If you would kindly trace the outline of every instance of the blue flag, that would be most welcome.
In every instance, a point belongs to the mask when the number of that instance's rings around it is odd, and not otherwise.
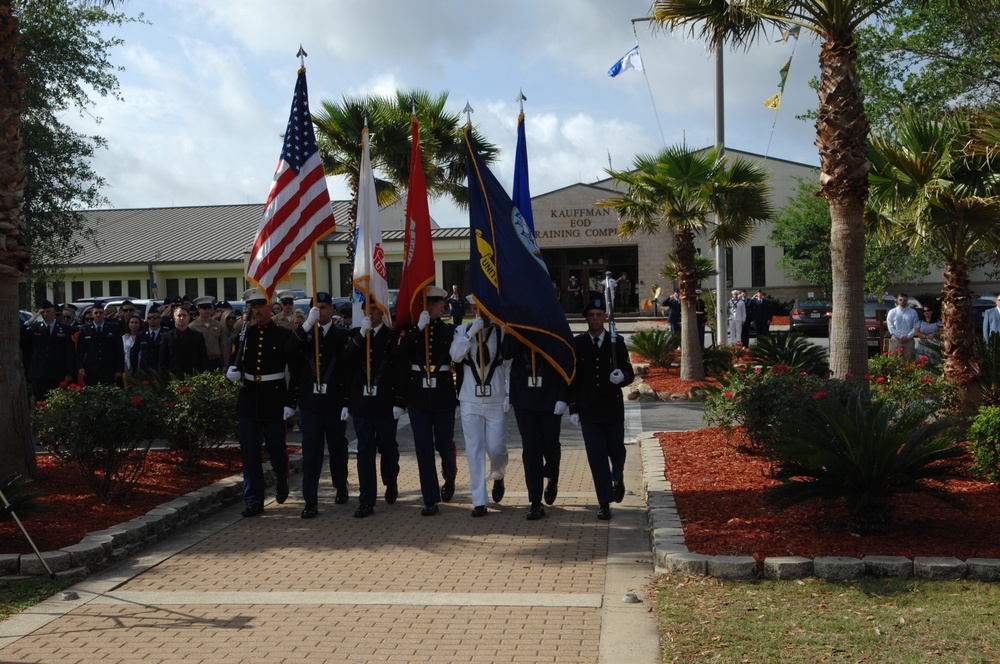
[[[531,198],[529,186],[529,175],[524,124],[524,115],[522,111],[518,116],[517,133],[517,140],[515,156],[513,191],[513,203],[519,209],[533,236],[535,235],[535,230],[531,205]]]
[[[573,336],[552,285],[552,281],[532,233],[524,217],[486,166],[470,142],[471,127],[467,127],[465,132],[468,160],[470,226],[470,277],[472,293],[482,311],[500,324],[507,334],[512,334],[523,343],[546,359],[568,382],[572,382],[576,366]]]
[[[639,71],[644,71],[638,44],[631,49],[608,70],[608,76],[614,77],[626,70],[633,68]]]

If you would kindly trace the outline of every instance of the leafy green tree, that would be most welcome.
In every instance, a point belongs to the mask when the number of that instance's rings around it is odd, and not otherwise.
[[[867,362],[867,345],[863,306],[865,229],[864,222],[864,205],[868,190],[868,136],[870,125],[864,109],[864,97],[857,69],[858,47],[854,34],[868,19],[879,18],[902,0],[843,0],[823,2],[808,0],[658,0],[653,3],[652,14],[655,21],[666,28],[686,28],[717,49],[727,45],[747,49],[768,33],[797,26],[821,39],[819,97],[816,125],[821,168],[819,195],[829,202],[832,222],[831,241],[832,292],[835,309],[830,332],[831,368],[836,376],[863,375]],[[975,8],[995,5],[996,0],[935,0],[934,4]],[[922,5],[929,5],[929,0],[921,0]]]
[[[615,209],[620,219],[619,236],[628,237],[638,232],[655,233],[663,226],[674,235],[674,261],[682,300],[680,377],[685,380],[704,380],[705,374],[701,351],[703,341],[698,339],[695,306],[702,273],[696,261],[695,237],[707,234],[713,247],[721,242],[730,246],[744,243],[750,238],[754,224],[769,220],[772,216],[766,172],[748,160],[738,159],[729,162],[715,150],[693,151],[683,144],[666,148],[658,154],[636,156],[631,170],[606,172],[626,190],[621,196],[599,202],[595,206]],[[712,215],[724,221],[720,224],[708,221]]]
[[[83,249],[81,241],[94,237],[84,229],[84,217],[78,210],[103,206],[107,201],[100,191],[107,182],[92,169],[91,160],[96,150],[107,146],[105,139],[97,135],[85,135],[73,130],[63,120],[67,112],[87,113],[94,104],[93,96],[120,98],[116,69],[110,62],[111,50],[123,43],[120,38],[102,36],[100,28],[119,26],[134,20],[97,6],[76,2],[52,2],[48,0],[15,0],[14,4],[23,37],[20,46],[24,55],[20,66],[26,82],[21,134],[25,147],[24,159],[28,174],[23,203],[27,244],[32,256],[26,275],[29,281],[46,282],[61,276],[61,271],[52,264],[63,264]]]
[[[1000,6],[981,6],[973,16],[950,3],[926,3],[915,0],[906,0],[888,8],[881,19],[857,30],[859,50],[858,69],[865,95],[865,109],[874,126],[886,126],[903,107],[942,111],[962,106],[983,106],[1000,102]]]
[[[945,378],[964,387],[972,381],[976,334],[969,284],[969,259],[977,249],[995,252],[1000,246],[1000,183],[997,179],[1000,157],[990,157],[971,153],[966,150],[968,139],[975,131],[966,113],[950,113],[942,116],[924,111],[905,111],[893,121],[891,131],[879,131],[873,136],[871,150],[871,197],[868,222],[873,230],[884,238],[904,238],[911,249],[921,249],[944,265],[942,316],[945,331],[942,353]]]
[[[445,111],[449,93],[444,92],[434,95],[424,90],[400,91],[391,96],[343,97],[340,102],[323,101],[319,112],[313,118],[317,133],[317,139],[326,174],[345,176],[352,194],[348,227],[352,235],[356,226],[361,150],[361,132],[366,122],[372,137],[370,150],[373,168],[376,172],[376,196],[380,205],[387,205],[399,199],[405,191],[408,183],[411,148],[411,115],[414,111],[420,125],[420,143],[428,195],[432,197],[447,196],[460,206],[465,207],[468,201],[465,179],[465,151],[463,135],[464,126],[460,114]],[[473,130],[472,141],[487,163],[494,162],[499,150]],[[353,244],[348,242],[348,257],[353,262]]]
[[[832,290],[832,270],[830,250],[831,222],[828,204],[816,195],[816,185],[800,179],[797,193],[775,216],[770,237],[771,241],[784,250],[784,254],[777,264],[788,271],[788,275],[796,280],[817,286],[828,297]],[[865,248],[865,291],[869,294],[883,293],[893,285],[917,282],[928,273],[927,260],[918,246],[916,250],[892,237],[888,242],[868,241]]]

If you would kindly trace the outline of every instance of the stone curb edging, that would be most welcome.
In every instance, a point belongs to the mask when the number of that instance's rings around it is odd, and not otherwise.
[[[657,573],[677,573],[690,576],[709,576],[733,580],[753,580],[761,576],[754,556],[709,556],[690,551],[684,542],[683,527],[673,496],[671,483],[664,479],[666,466],[661,445],[653,432],[643,432],[637,438],[642,456],[644,485],[647,501],[655,565]],[[1000,559],[986,558],[971,558],[965,561],[949,557],[919,557],[912,559],[900,556],[867,556],[860,558],[837,556],[822,556],[811,559],[806,557],[767,557],[763,563],[763,578],[777,580],[801,579],[810,576],[826,580],[849,580],[865,577],[914,578],[928,580],[953,580],[968,579],[989,582],[1000,582]]]
[[[241,501],[243,497],[243,482],[241,474],[237,474],[217,481],[208,486],[189,493],[157,506],[145,514],[129,521],[103,530],[89,533],[78,543],[55,551],[41,552],[42,556],[56,577],[87,576],[161,542],[178,530],[189,526]],[[47,572],[44,565],[34,553],[19,554],[0,554],[0,577],[47,576]],[[301,471],[301,452],[289,455],[289,473],[293,474]],[[274,482],[273,470],[267,469],[264,476],[269,486]]]

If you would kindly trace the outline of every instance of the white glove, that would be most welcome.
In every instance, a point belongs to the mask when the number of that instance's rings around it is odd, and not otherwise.
[[[366,316],[361,319],[360,325],[360,331],[362,335],[365,335],[368,331],[372,330],[372,322],[370,316]]]
[[[575,426],[580,426],[580,417],[578,413],[574,413],[570,415],[570,422]]]
[[[508,413],[510,409],[510,400],[509,396],[508,396],[504,398],[502,406],[503,413]]]
[[[295,409],[285,406],[283,409],[283,419],[287,421],[289,419],[295,414]]]
[[[349,416],[349,411],[348,407],[343,407],[340,416],[340,420],[343,421],[347,421]]]
[[[234,366],[232,366],[227,369],[226,374],[226,378],[232,382],[236,383],[240,381],[242,377],[242,374],[238,368]]]
[[[557,401],[555,404],[554,415],[561,415],[565,413],[568,408],[568,404],[563,401]]]
[[[470,338],[474,336],[478,333],[483,329],[484,325],[483,319],[477,315],[469,325],[468,330],[468,335]]]
[[[393,415],[394,419],[398,420],[405,412],[404,408],[397,407],[393,407]]]
[[[617,385],[621,384],[624,380],[624,374],[620,369],[616,369],[610,373],[609,379],[613,384]]]
[[[418,329],[422,331],[430,322],[430,317],[429,312],[424,311],[420,314],[417,325]]]
[[[309,312],[306,319],[302,325],[302,329],[307,332],[312,328],[314,324],[318,321],[320,314],[318,307],[312,307]]]

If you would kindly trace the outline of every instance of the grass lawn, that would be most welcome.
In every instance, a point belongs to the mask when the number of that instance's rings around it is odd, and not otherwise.
[[[0,620],[4,620],[15,614],[28,608],[52,596],[79,581],[79,578],[64,578],[50,579],[46,577],[38,577],[0,582]]]
[[[809,579],[798,581],[735,582],[665,575],[657,579],[657,601],[664,662],[866,662],[892,663],[936,661],[949,662],[1000,662],[1000,585],[971,582],[933,582],[868,579],[838,583]]]

